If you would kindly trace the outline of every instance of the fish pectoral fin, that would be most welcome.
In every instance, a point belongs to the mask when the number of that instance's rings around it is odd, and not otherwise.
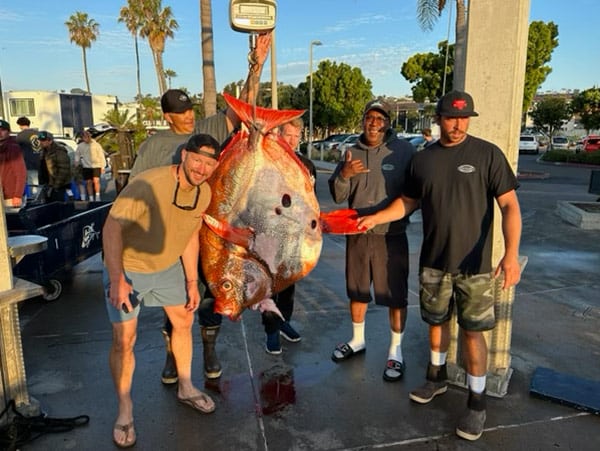
[[[321,212],[319,219],[322,232],[330,234],[342,234],[346,235],[364,233],[364,230],[358,228],[358,212],[353,209],[341,209],[328,212]]]
[[[203,214],[203,219],[206,226],[217,235],[227,241],[246,249],[250,249],[254,236],[254,231],[251,227],[245,228],[240,228],[219,220],[207,214]]]
[[[258,310],[262,313],[268,311],[272,312],[276,314],[284,321],[286,321],[282,314],[276,305],[273,299],[269,298],[266,298],[261,301],[253,305],[251,309]]]

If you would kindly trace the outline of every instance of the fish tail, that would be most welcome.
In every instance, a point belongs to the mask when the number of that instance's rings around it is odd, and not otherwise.
[[[296,118],[304,114],[305,110],[277,110],[260,107],[255,107],[225,93],[223,95],[227,103],[233,110],[243,123],[250,129],[254,128],[258,129],[261,133],[265,134],[271,130]]]

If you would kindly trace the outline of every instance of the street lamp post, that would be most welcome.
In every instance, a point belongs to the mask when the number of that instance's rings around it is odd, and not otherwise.
[[[311,159],[313,136],[313,74],[313,46],[317,45],[318,46],[322,45],[321,41],[314,40],[310,42],[309,53],[309,137],[307,149],[308,158]]]

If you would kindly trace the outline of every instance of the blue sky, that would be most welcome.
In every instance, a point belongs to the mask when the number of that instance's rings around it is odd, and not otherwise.
[[[400,73],[401,64],[415,53],[437,51],[437,43],[446,38],[448,30],[448,13],[442,15],[431,33],[421,30],[415,18],[416,0],[279,0],[276,34],[277,80],[295,86],[308,75],[310,41],[319,39],[324,45],[313,47],[313,69],[324,58],[358,67],[372,82],[374,95],[400,96],[410,94],[410,86]],[[85,88],[80,48],[69,42],[65,21],[76,11],[85,12],[100,24],[100,36],[88,52],[88,68],[92,93],[115,94],[123,102],[131,101],[136,94],[135,63],[132,37],[123,25],[117,22],[118,13],[126,0],[71,0],[67,1],[29,0],[24,8],[21,2],[2,0],[0,4],[0,78],[3,90],[39,90],[68,91],[74,88]],[[540,90],[584,89],[600,85],[600,39],[593,37],[594,29],[585,18],[600,18],[600,3],[596,0],[531,0],[530,20],[552,21],[559,26],[559,45],[554,51],[551,63],[553,70]],[[170,5],[179,26],[174,39],[167,41],[164,56],[165,67],[178,73],[171,83],[173,87],[186,86],[192,94],[202,92],[201,57],[199,42],[199,2],[195,0],[163,0],[163,6]],[[221,90],[228,83],[245,78],[247,71],[248,35],[234,31],[229,27],[228,0],[213,0],[213,17],[217,89]],[[142,93],[158,95],[156,76],[147,42],[140,41]],[[261,81],[270,80],[270,64],[268,60]],[[450,40],[454,41],[452,22]]]

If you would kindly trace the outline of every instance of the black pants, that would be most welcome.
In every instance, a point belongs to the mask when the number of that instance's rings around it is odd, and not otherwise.
[[[274,296],[274,300],[276,305],[282,314],[286,321],[290,320],[293,312],[294,300],[295,286],[294,284]],[[276,314],[272,312],[264,312],[262,315],[262,322],[266,334],[271,334],[279,331],[284,321]]]

